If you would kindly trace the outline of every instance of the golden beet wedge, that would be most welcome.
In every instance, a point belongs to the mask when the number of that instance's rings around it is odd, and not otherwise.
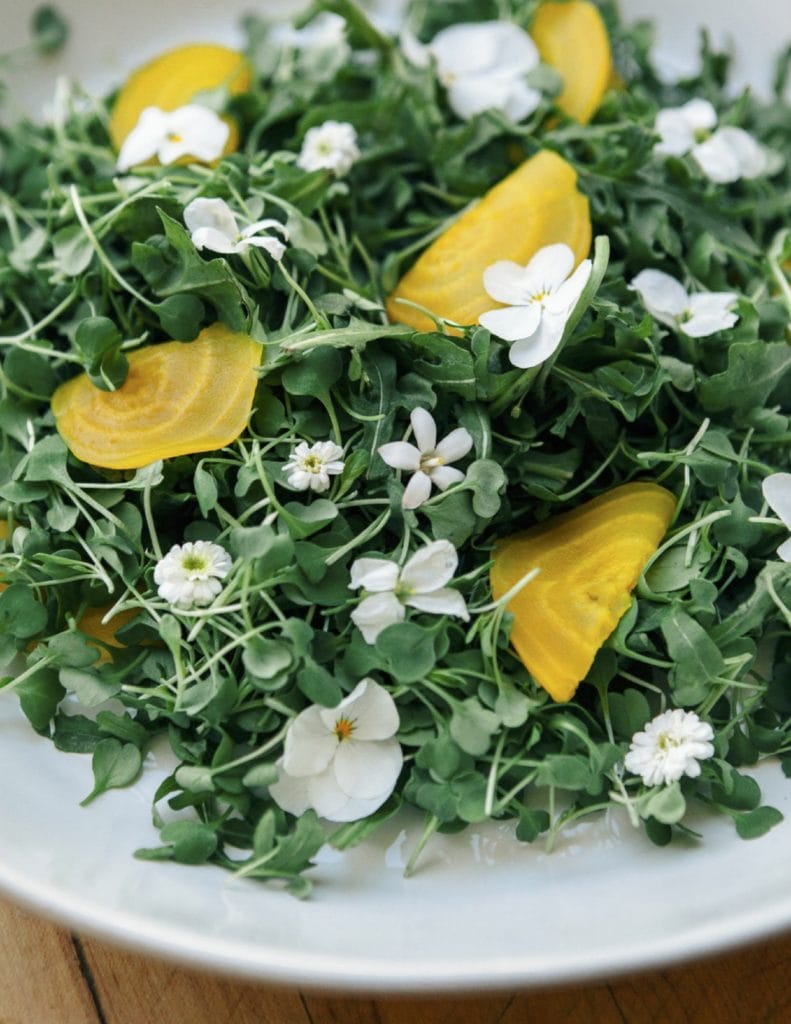
[[[656,551],[672,519],[677,500],[669,491],[652,483],[630,483],[615,488],[571,511],[556,516],[535,527],[497,542],[490,578],[494,599],[499,599],[532,569],[538,568],[540,573],[512,598],[507,607],[514,617],[510,641],[533,678],[557,701],[569,701],[591,667],[596,654],[630,605],[630,594],[650,556]]]
[[[426,315],[398,300],[404,299],[416,303],[438,316],[467,326],[476,324],[481,314],[499,306],[486,292],[482,283],[485,268],[499,260],[510,260],[525,265],[540,248],[553,243],[565,243],[573,250],[577,264],[587,256],[592,241],[588,199],[578,191],[576,171],[562,158],[551,151],[542,151],[529,159],[495,186],[475,205],[468,210],[424,251],[387,300],[389,319],[426,331],[434,330],[434,324]]]
[[[134,72],[120,89],[112,109],[109,128],[114,147],[118,150],[137,123],[143,110],[153,106],[165,111],[173,111],[194,101],[199,93],[225,87],[230,95],[237,95],[251,89],[252,74],[249,64],[241,54],[225,47],[209,44],[195,44],[178,48],[162,54]],[[229,119],[230,134],[223,153],[235,152],[239,139],[237,126]]]
[[[571,117],[586,124],[596,111],[611,81],[613,70],[610,44],[600,12],[595,5],[587,0],[569,0],[563,3],[550,0],[541,4],[529,31],[544,62],[557,70],[563,79],[563,89],[556,101],[559,108]]]
[[[95,645],[97,649],[97,663],[102,664],[111,660],[111,656],[105,648],[99,645],[104,644],[120,649],[124,644],[116,638],[116,632],[138,615],[138,609],[129,609],[119,612],[107,623],[102,622],[103,617],[109,611],[110,606],[102,607],[88,607],[77,622],[79,630],[100,643]]]
[[[51,400],[58,431],[73,454],[86,463],[108,469],[136,469],[160,459],[219,449],[235,440],[245,430],[254,400],[262,346],[247,335],[235,333],[218,323],[204,329],[192,343],[172,341],[139,349],[129,354],[129,372],[123,385],[113,393],[95,387],[86,373],[71,379],[57,389]]]

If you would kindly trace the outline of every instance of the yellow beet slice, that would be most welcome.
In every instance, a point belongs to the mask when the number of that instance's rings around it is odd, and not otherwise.
[[[85,373],[59,386],[52,398],[52,408],[60,434],[73,453],[83,461],[102,468],[137,469],[156,460],[221,448],[233,441],[245,428],[252,408],[262,347],[249,336],[232,332],[219,322],[203,330],[192,343],[172,341],[142,348],[129,354],[129,372],[123,385],[113,393],[97,388]]]
[[[499,599],[534,567],[541,571],[507,605],[514,618],[510,641],[534,679],[557,701],[569,701],[588,672],[598,650],[630,605],[630,594],[650,556],[656,551],[673,515],[677,499],[667,490],[652,483],[630,483],[615,488],[571,511],[555,516],[546,522],[497,542],[490,578],[494,599]]]
[[[586,0],[569,0],[560,3],[549,0],[540,6],[529,31],[539,51],[542,60],[560,73],[564,87],[556,101],[561,110],[582,123],[587,123],[596,111],[612,78],[612,60],[609,39],[600,13],[596,6]]]
[[[153,106],[165,111],[172,111],[193,101],[198,93],[225,86],[231,96],[250,90],[253,76],[249,65],[241,54],[225,47],[209,44],[194,44],[171,50],[157,57],[134,72],[119,91],[111,113],[109,129],[114,147],[118,150],[137,123],[144,109]],[[231,119],[226,119],[231,131],[223,154],[234,152],[238,146],[239,138],[237,126]]]
[[[483,271],[498,260],[510,260],[525,265],[538,249],[553,243],[566,243],[573,250],[577,263],[587,256],[591,242],[591,226],[587,198],[578,191],[576,171],[554,152],[542,151],[529,159],[494,187],[474,206],[467,211],[425,251],[402,279],[386,302],[389,319],[426,331],[434,330],[433,322],[419,311],[398,301],[404,299],[419,304],[437,315],[464,325],[474,325],[481,314],[499,306],[486,292],[483,285]]]
[[[80,630],[96,641],[119,649],[125,645],[116,638],[116,632],[134,618],[138,613],[138,609],[129,609],[119,612],[106,624],[101,621],[111,606],[88,607],[78,621],[77,626]],[[101,664],[110,661],[111,657],[107,650],[97,644],[97,662]]]

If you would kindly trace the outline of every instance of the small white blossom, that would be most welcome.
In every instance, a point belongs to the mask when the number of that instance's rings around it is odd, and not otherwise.
[[[569,246],[559,243],[542,247],[524,267],[512,261],[498,261],[485,269],[483,281],[485,289],[493,300],[506,304],[506,308],[494,309],[481,315],[478,321],[497,337],[512,343],[509,353],[510,363],[521,368],[537,366],[551,356],[560,344],[566,324],[591,274],[592,264],[587,258],[574,270],[575,257]]]
[[[436,424],[431,414],[425,409],[418,408],[413,410],[410,417],[416,445],[405,442],[392,442],[379,447],[378,453],[386,464],[396,469],[414,472],[404,491],[402,506],[408,509],[418,508],[430,495],[432,483],[444,491],[450,486],[463,480],[465,476],[463,472],[447,465],[464,457],[472,448],[473,440],[467,428],[457,428],[438,443]]]
[[[468,621],[469,615],[464,598],[459,592],[445,586],[452,578],[458,565],[458,556],[455,548],[448,540],[438,540],[425,546],[412,555],[401,570],[392,560],[373,558],[359,558],[352,564],[350,589],[363,588],[367,593],[351,616],[367,643],[373,644],[378,636],[386,627],[404,620],[407,606],[432,614],[447,614]]]
[[[516,24],[504,21],[456,24],[440,31],[426,47],[407,32],[402,32],[401,42],[406,58],[418,66],[427,66],[433,57],[436,63],[439,80],[446,87],[449,106],[462,119],[467,120],[487,109],[498,110],[515,123],[520,122],[536,109],[541,99],[541,93],[527,85],[526,75],[539,64],[539,52],[530,36]]]
[[[689,295],[681,284],[671,276],[658,270],[648,269],[640,272],[631,282],[629,287],[637,292],[649,313],[657,320],[693,338],[704,337],[733,326],[740,317],[729,309],[739,297],[734,293],[718,293],[706,292]]]
[[[731,183],[742,178],[752,179],[766,173],[771,163],[767,152],[749,133],[737,127],[727,126],[717,129],[717,115],[713,106],[706,100],[694,99],[680,107],[660,110],[655,121],[655,129],[661,140],[654,146],[654,153],[661,156],[683,156],[689,152],[704,174],[712,181],[719,184]]]
[[[354,821],[372,814],[392,793],[401,770],[403,757],[400,745],[394,737],[400,723],[396,705],[388,691],[371,679],[366,677],[334,709],[313,705],[296,716],[286,734],[283,757],[277,762],[278,781],[269,787],[271,796],[281,808],[298,816],[310,808],[327,820],[339,822]]]
[[[292,453],[284,467],[288,483],[297,490],[309,490],[320,493],[328,490],[331,484],[330,476],[342,473],[344,468],[343,449],[332,441],[317,442],[310,446],[305,442],[300,442]]]
[[[287,238],[285,226],[274,219],[261,219],[240,230],[235,215],[225,201],[219,198],[198,198],[189,203],[184,212],[184,221],[191,234],[192,241],[197,249],[206,249],[223,254],[245,254],[251,246],[262,248],[277,262],[281,259],[285,250],[283,242],[264,233],[268,229],[275,229]]]
[[[627,770],[642,777],[647,786],[665,785],[678,780],[685,775],[693,778],[700,775],[700,761],[713,757],[714,749],[712,742],[714,735],[711,725],[701,720],[695,712],[673,709],[658,715],[646,725],[644,729],[633,736],[623,764]]]
[[[209,163],[219,158],[222,154],[229,135],[229,126],[213,111],[206,107],[195,104],[189,104],[168,112],[153,106],[143,110],[136,125],[123,142],[117,161],[117,169],[123,172],[154,157],[164,166],[188,156],[205,163]]]
[[[221,580],[226,577],[232,566],[231,557],[223,547],[211,542],[199,540],[174,546],[156,565],[154,575],[160,597],[177,608],[189,609],[195,606],[209,605],[220,592],[222,588]]]
[[[283,22],[273,26],[268,38],[274,44],[299,50],[335,50],[342,49],[348,52],[348,45],[345,40],[346,20],[339,15],[328,12],[323,12],[311,20],[310,24],[298,29],[289,22]]]
[[[351,123],[329,120],[318,126],[310,128],[306,133],[296,165],[305,171],[330,170],[337,178],[346,175],[361,155],[357,145],[357,132]]]
[[[791,531],[791,473],[783,472],[769,475],[763,480],[762,487],[763,496],[768,504],[787,528]],[[776,549],[780,559],[786,562],[791,562],[791,536]]]

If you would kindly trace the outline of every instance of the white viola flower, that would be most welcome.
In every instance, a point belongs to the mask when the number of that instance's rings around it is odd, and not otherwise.
[[[727,126],[717,129],[717,114],[711,103],[701,99],[694,99],[680,107],[660,110],[655,121],[655,129],[661,140],[654,146],[654,153],[661,156],[681,156],[690,153],[705,175],[712,181],[719,184],[731,183],[742,178],[755,178],[766,172],[769,166],[767,151],[747,132],[737,127]]]
[[[341,474],[344,468],[343,449],[334,442],[326,441],[310,445],[306,442],[300,442],[290,456],[284,467],[289,485],[299,490],[309,490],[319,493],[327,491],[331,484],[330,476]]]
[[[655,319],[693,338],[705,337],[735,325],[739,318],[730,308],[738,299],[737,293],[718,293],[706,292],[689,295],[681,283],[666,273],[651,268],[640,272],[630,283],[629,288],[638,292],[646,309]]]
[[[351,123],[328,120],[322,124],[311,128],[306,133],[296,165],[305,171],[330,170],[337,178],[346,175],[361,155],[357,143],[357,132]]]
[[[346,21],[339,15],[328,12],[323,12],[311,20],[309,24],[297,30],[290,22],[284,22],[274,25],[269,35],[270,41],[278,45],[302,50],[349,49],[345,39]]]
[[[281,223],[272,218],[259,220],[240,230],[235,215],[225,201],[219,198],[197,198],[188,204],[184,211],[184,221],[191,234],[192,241],[197,249],[206,249],[223,254],[245,254],[251,246],[262,248],[276,261],[281,260],[286,246],[278,239],[264,233],[269,229],[276,229],[287,239],[287,231]]]
[[[647,786],[666,785],[678,780],[683,776],[698,777],[701,770],[699,762],[713,756],[714,748],[712,742],[714,735],[711,725],[701,720],[696,713],[673,708],[657,716],[632,737],[630,748],[624,759],[624,765],[627,770],[641,777]]]
[[[339,822],[353,821],[370,815],[382,805],[394,789],[403,763],[403,754],[399,743],[394,737],[400,723],[395,702],[386,689],[369,678],[364,678],[334,709],[313,705],[296,716],[286,734],[283,757],[277,762],[278,781],[269,787],[270,795],[281,808],[298,816],[310,808],[327,820]]]
[[[469,615],[463,595],[445,585],[452,579],[458,565],[458,556],[455,548],[448,540],[437,540],[416,551],[401,569],[392,560],[373,558],[359,558],[352,564],[350,589],[363,589],[367,594],[354,611],[351,616],[367,643],[374,644],[380,632],[389,626],[404,620],[407,606],[432,614],[447,614],[468,621]]]
[[[155,565],[154,580],[157,585],[159,596],[176,608],[188,609],[197,606],[208,606],[222,590],[221,580],[227,576],[233,564],[230,555],[221,545],[200,540],[175,546]]]
[[[763,496],[768,504],[786,527],[791,531],[791,473],[783,472],[769,475],[763,480],[762,487]],[[786,562],[791,562],[791,536],[776,549],[780,559]]]
[[[551,356],[560,345],[566,324],[591,274],[592,265],[589,259],[583,260],[574,271],[575,257],[570,247],[561,243],[546,246],[537,251],[525,267],[508,260],[499,261],[486,268],[483,279],[485,289],[492,299],[507,306],[483,313],[478,321],[494,335],[510,343],[509,358],[512,364],[521,368],[537,366]]]
[[[406,58],[418,66],[427,66],[433,57],[436,63],[439,80],[446,87],[449,106],[461,119],[468,120],[487,109],[498,110],[515,123],[520,122],[536,109],[541,100],[541,93],[527,85],[526,75],[539,64],[539,53],[531,37],[518,25],[505,21],[456,24],[440,31],[429,44],[424,46],[408,32],[401,32],[401,45]]]
[[[206,107],[195,104],[189,104],[172,111],[164,111],[156,107],[148,107],[143,110],[135,126],[123,142],[117,161],[117,168],[121,173],[156,156],[162,165],[167,165],[187,156],[208,164],[222,156],[229,134],[229,126],[213,111]]]
[[[466,456],[473,446],[473,438],[465,428],[457,428],[438,443],[436,424],[430,412],[422,408],[417,408],[409,415],[416,443],[415,445],[405,442],[392,442],[379,447],[378,453],[386,464],[396,469],[409,471],[413,473],[405,489],[402,500],[402,507],[414,510],[429,498],[433,482],[442,491],[463,480],[465,476],[463,472],[448,465]]]

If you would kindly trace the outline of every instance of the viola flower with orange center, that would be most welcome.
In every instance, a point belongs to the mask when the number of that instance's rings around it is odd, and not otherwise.
[[[277,763],[278,781],[270,787],[270,795],[281,808],[298,817],[310,808],[327,820],[341,822],[358,820],[371,814],[381,806],[394,790],[403,762],[401,746],[394,737],[400,722],[395,702],[387,690],[370,678],[364,678],[334,709],[313,705],[296,715],[286,735],[283,757]]]

